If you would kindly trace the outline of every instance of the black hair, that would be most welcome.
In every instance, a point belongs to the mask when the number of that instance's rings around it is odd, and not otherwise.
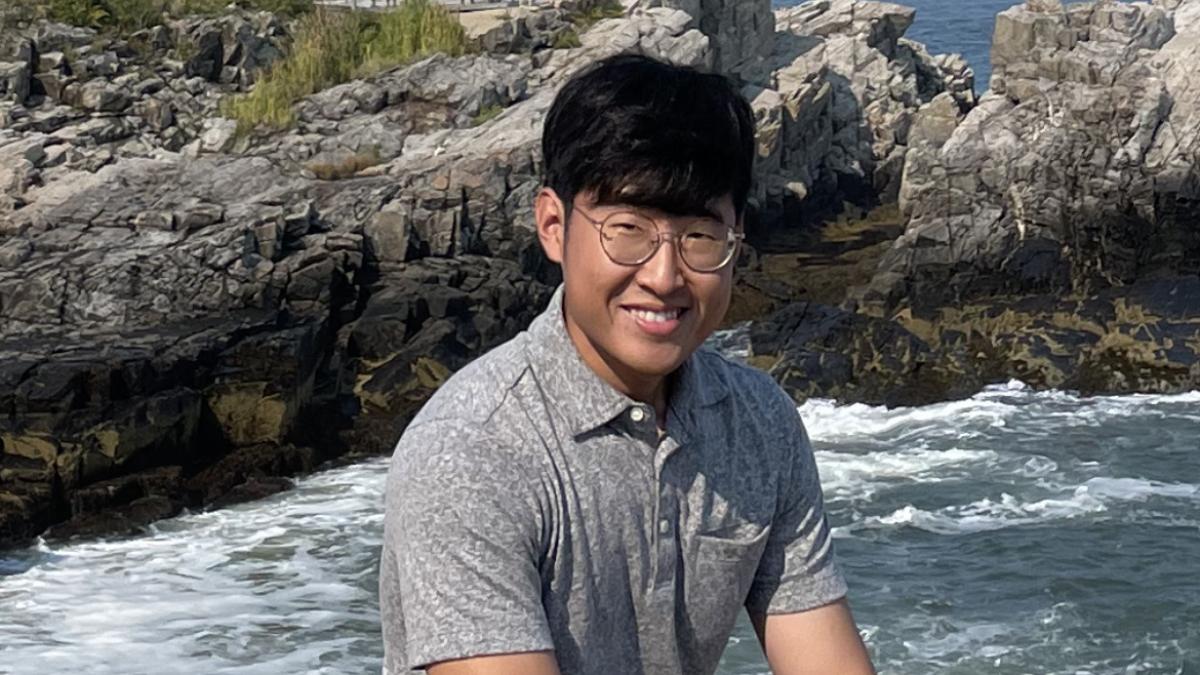
[[[754,117],[750,106],[728,78],[638,55],[618,55],[600,61],[570,79],[558,93],[545,120],[542,143],[545,170],[544,185],[554,190],[569,210],[577,194],[591,190],[600,204],[618,203],[655,208],[678,215],[709,215],[712,200],[730,194],[739,217],[744,211],[750,190],[755,147]]]

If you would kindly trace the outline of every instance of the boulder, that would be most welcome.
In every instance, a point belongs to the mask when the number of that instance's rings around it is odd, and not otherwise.
[[[798,403],[814,397],[892,406],[912,406],[970,396],[977,391],[985,379],[976,364],[956,354],[943,354],[897,323],[811,302],[798,301],[752,324],[750,363],[767,371]]]
[[[1141,281],[1127,288],[1106,290],[1088,298],[1062,299],[1044,295],[985,299],[959,305],[907,312],[891,320],[809,302],[794,303],[751,325],[750,363],[766,370],[799,402],[813,397],[888,406],[914,406],[974,395],[982,386],[1018,380],[1038,389],[1066,389],[1086,395],[1150,392],[1169,394],[1188,392],[1200,386],[1200,309],[1194,299],[1200,296],[1200,277],[1190,276]]]
[[[1200,206],[1200,92],[1192,64],[1200,55],[1200,7],[1184,2],[1173,12],[1139,2],[1130,5],[1099,2],[1060,7],[1054,3],[1033,3],[1009,9],[998,18],[993,53],[996,72],[991,91],[946,138],[951,109],[945,101],[919,114],[918,134],[934,141],[910,144],[900,196],[908,221],[906,232],[881,262],[875,279],[855,294],[864,306],[884,315],[904,306],[935,306],[1003,293],[1090,293],[1158,274],[1195,273],[1200,259]]]
[[[659,8],[680,10],[695,21],[695,26],[708,40],[712,55],[711,66],[716,71],[733,75],[739,75],[757,69],[762,61],[772,53],[775,36],[773,14],[770,0],[718,0],[710,2],[697,0],[622,0],[626,11],[632,13]]]

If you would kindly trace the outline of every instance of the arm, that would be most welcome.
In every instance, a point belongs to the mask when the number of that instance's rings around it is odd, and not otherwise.
[[[557,663],[552,652],[543,651],[465,659],[431,664],[427,669],[428,675],[559,675]]]
[[[811,444],[796,409],[787,401],[788,411],[780,412],[785,438],[779,442],[787,449],[788,459],[782,472],[781,493],[770,536],[746,604],[748,612],[773,672],[777,675],[870,675],[874,672],[845,598],[847,589],[834,557],[832,534],[825,515],[823,494]]]
[[[772,671],[776,675],[875,675],[867,651],[861,639],[845,598],[826,605],[798,613],[750,616]]]
[[[539,675],[557,675],[551,633],[542,605],[539,560],[542,554],[542,515],[536,492],[530,486],[530,470],[511,458],[514,454],[476,429],[435,422],[411,427],[399,442],[388,479],[380,584],[381,611],[387,664],[394,673],[423,668],[438,675],[528,673]]]

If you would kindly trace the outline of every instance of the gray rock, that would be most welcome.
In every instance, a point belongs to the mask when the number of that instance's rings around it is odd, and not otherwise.
[[[827,37],[838,35],[849,35],[862,36],[870,48],[878,50],[889,57],[893,55],[898,41],[912,24],[916,10],[901,5],[879,2],[860,2],[856,0],[814,0],[776,13],[778,30],[800,35]]]
[[[774,52],[751,77],[758,88],[776,92],[777,96],[755,97],[760,122],[780,118],[784,123],[766,122],[760,136],[760,156],[767,160],[758,166],[757,196],[767,223],[795,222],[796,206],[814,196],[828,204],[839,204],[845,199],[867,203],[897,199],[905,164],[909,130],[918,108],[942,92],[950,92],[962,112],[974,105],[973,76],[961,58],[930,56],[923,46],[901,38],[913,19],[912,9],[884,3],[817,0],[776,12],[778,30]]]
[[[131,101],[127,93],[121,89],[104,81],[93,80],[83,84],[80,94],[79,105],[86,110],[97,112],[118,112],[124,110],[130,105]]]
[[[0,62],[0,95],[4,95],[7,99],[19,104],[24,102],[30,94],[32,73],[29,64],[25,62],[8,63]]]
[[[773,13],[770,0],[718,0],[711,2],[696,0],[621,0],[626,10],[630,14],[662,8],[679,10],[690,19],[687,24],[670,27],[674,31],[679,31],[686,26],[698,28],[708,40],[708,48],[711,52],[711,68],[720,72],[737,75],[757,69],[762,61],[772,53],[775,37]]]
[[[1193,225],[1200,220],[1200,90],[1192,64],[1200,57],[1200,4],[1185,1],[1172,14],[1157,6],[1100,2],[1074,5],[1063,11],[1053,3],[1016,6],[998,16],[993,53],[997,85],[940,146],[937,142],[910,145],[901,201],[909,219],[906,232],[882,260],[875,279],[857,295],[864,305],[886,312],[902,304],[933,305],[1001,293],[1084,293],[1132,283],[1149,274],[1187,273],[1200,257],[1200,238]],[[940,111],[926,110],[913,126],[927,136],[930,121],[939,129],[932,139],[941,142],[952,110],[943,102]]]
[[[676,5],[648,7],[594,25],[576,49],[543,50],[530,55],[434,57],[316,94],[298,103],[296,130],[236,140],[236,124],[218,116],[221,97],[247,84],[282,42],[285,27],[267,15],[232,10],[227,18],[175,20],[138,38],[156,54],[148,63],[120,43],[62,33],[37,49],[78,54],[78,73],[52,79],[53,99],[33,109],[0,103],[8,128],[0,133],[0,182],[0,410],[19,410],[21,424],[36,415],[43,435],[7,442],[1,453],[20,447],[31,490],[0,502],[0,540],[12,523],[36,532],[72,494],[127,524],[181,507],[189,490],[211,499],[245,487],[245,473],[312,465],[313,457],[285,440],[302,437],[331,452],[389,448],[399,427],[449,372],[525,326],[559,278],[540,253],[531,210],[540,182],[539,139],[544,116],[560,84],[598,59],[623,52],[643,53],[699,68],[742,69],[763,128],[758,150],[770,173],[762,200],[800,202],[835,177],[823,155],[841,153],[840,167],[854,164],[846,149],[862,147],[845,130],[858,102],[862,119],[903,141],[917,107],[955,82],[954,66],[905,47],[891,10],[850,28],[855,35],[797,36],[774,52],[768,2],[695,4],[693,17]],[[857,54],[871,56],[861,76],[885,95],[836,98],[836,66]],[[880,139],[879,164],[894,174],[902,142]],[[111,474],[142,506],[105,498]],[[315,180],[314,163],[338,164],[328,180]],[[185,61],[167,54],[190,39],[195,49]],[[202,479],[171,469],[181,466],[207,466]],[[796,63],[818,42],[822,56]],[[129,474],[132,465],[151,466],[154,473]],[[782,65],[766,61],[795,47]],[[0,415],[0,436],[14,432]],[[198,448],[200,439],[218,439],[214,447]],[[0,476],[0,493],[15,493]],[[559,29],[546,17],[545,35]],[[748,75],[767,68],[761,82]]]
[[[237,121],[223,118],[205,120],[204,129],[200,137],[200,147],[202,151],[220,153],[231,149],[236,138],[237,132]]]
[[[33,254],[33,246],[31,242],[26,239],[14,238],[0,245],[0,269],[15,270]]]

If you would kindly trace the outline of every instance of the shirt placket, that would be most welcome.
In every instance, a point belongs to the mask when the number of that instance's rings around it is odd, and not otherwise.
[[[651,539],[654,555],[652,591],[657,595],[667,593],[672,599],[678,565],[679,499],[676,489],[668,482],[670,466],[668,460],[679,448],[678,442],[669,434],[657,440],[657,427],[652,410],[636,406],[631,413],[631,419],[640,429],[644,438],[656,440],[649,443],[653,453],[654,476]]]
[[[680,447],[674,439],[667,435],[659,444],[655,454],[655,489],[657,501],[656,536],[656,549],[655,590],[670,593],[672,597],[678,570],[678,541],[680,510],[677,491],[667,480],[670,465],[667,460]]]

